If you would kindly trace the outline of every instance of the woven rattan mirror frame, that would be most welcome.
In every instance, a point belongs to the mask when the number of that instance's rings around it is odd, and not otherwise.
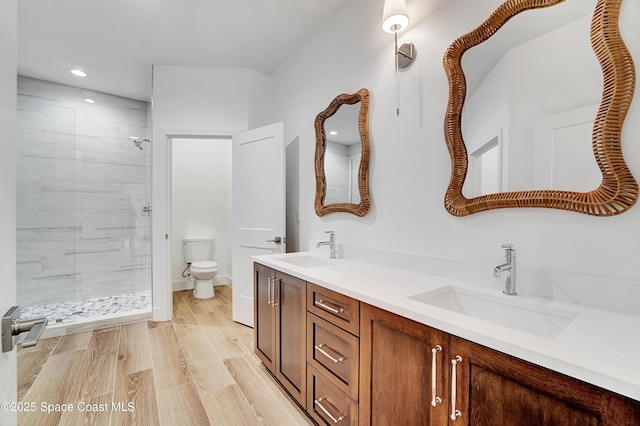
[[[449,98],[445,120],[445,137],[452,163],[451,180],[445,196],[445,206],[448,212],[455,216],[463,216],[491,209],[515,207],[537,207],[567,210],[595,216],[612,216],[625,212],[636,203],[639,193],[638,185],[624,161],[620,141],[622,127],[634,94],[636,77],[633,61],[619,33],[618,19],[622,0],[598,0],[591,22],[591,44],[601,66],[603,74],[603,94],[592,132],[592,145],[595,158],[603,176],[601,186],[590,192],[577,192],[558,190],[537,190],[496,193],[469,199],[463,196],[462,191],[468,168],[468,157],[462,134],[462,111],[466,95],[466,80],[461,64],[462,55],[469,49],[487,40],[514,16],[526,10],[553,6],[566,0],[507,0],[490,15],[488,19],[473,31],[456,39],[446,51],[443,61],[449,82]]]
[[[315,159],[316,188],[315,207],[316,215],[321,216],[336,212],[346,212],[362,217],[368,213],[370,206],[370,202],[368,190],[368,176],[370,149],[368,126],[369,91],[364,88],[353,94],[342,94],[334,98],[327,108],[316,116],[315,123],[316,142]],[[358,185],[360,197],[360,203],[339,203],[324,205],[327,186],[324,165],[327,141],[324,125],[325,120],[334,115],[343,104],[352,105],[360,102],[360,106],[357,124],[361,142],[362,153],[358,173]]]

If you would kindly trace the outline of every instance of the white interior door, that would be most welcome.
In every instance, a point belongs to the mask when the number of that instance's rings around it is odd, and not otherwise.
[[[232,167],[232,213],[233,243],[232,255],[233,285],[233,320],[252,327],[254,323],[253,292],[253,263],[252,256],[284,252],[285,210],[285,191],[283,123],[276,123],[271,125],[241,133],[233,136]],[[280,238],[281,243],[271,241]]]
[[[593,191],[602,181],[602,174],[595,159],[591,142],[594,120],[598,111],[599,105],[591,105],[536,120],[535,125],[535,152],[534,183],[536,188],[543,189],[558,189],[581,192]]]
[[[3,139],[0,143],[0,236],[0,315],[16,304],[16,155],[17,119],[16,62],[17,40],[17,2],[13,0],[0,2],[0,55],[3,59],[0,63],[0,129],[2,129]],[[17,375],[16,348],[9,352],[0,352],[0,402],[15,402],[17,397]],[[17,422],[16,411],[0,409],[0,425],[14,426]]]

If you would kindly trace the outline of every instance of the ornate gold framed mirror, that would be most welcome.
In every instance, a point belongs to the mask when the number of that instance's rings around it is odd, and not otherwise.
[[[370,206],[368,187],[368,170],[370,150],[368,123],[369,92],[364,88],[353,94],[342,94],[334,98],[327,108],[316,116],[315,123],[316,142],[315,159],[316,188],[315,207],[316,215],[321,216],[335,212],[346,212],[362,217],[368,213]]]
[[[567,210],[595,216],[612,216],[625,212],[636,203],[639,193],[638,185],[624,161],[620,142],[621,130],[634,94],[636,77],[633,61],[620,35],[618,19],[622,0],[598,0],[591,19],[590,30],[591,47],[600,65],[602,72],[602,96],[591,130],[591,146],[595,159],[594,170],[599,169],[602,176],[601,183],[594,190],[582,192],[560,188],[521,190],[509,192],[500,192],[500,185],[494,185],[493,192],[465,196],[463,191],[469,168],[468,148],[463,137],[463,114],[467,93],[467,80],[462,65],[463,54],[468,50],[483,43],[496,34],[510,19],[527,10],[545,8],[557,5],[566,0],[508,0],[492,13],[479,27],[454,41],[447,50],[443,60],[449,83],[449,98],[445,120],[445,138],[452,163],[450,183],[445,196],[445,206],[448,212],[455,216],[463,216],[491,209],[515,207],[537,207]],[[502,140],[501,130],[496,132],[495,141]],[[547,63],[547,67],[554,70],[554,63]],[[567,154],[572,160],[573,152],[568,150]],[[488,152],[485,147],[476,152]]]

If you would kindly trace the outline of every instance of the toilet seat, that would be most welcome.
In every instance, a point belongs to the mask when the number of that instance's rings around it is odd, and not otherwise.
[[[190,268],[192,272],[195,270],[206,270],[217,269],[218,265],[218,263],[214,261],[197,261],[192,263]]]

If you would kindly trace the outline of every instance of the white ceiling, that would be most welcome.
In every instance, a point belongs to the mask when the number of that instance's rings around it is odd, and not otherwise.
[[[151,65],[183,65],[245,67],[269,74],[318,27],[329,20],[347,0],[19,0],[18,5],[18,74],[142,100],[151,100]],[[70,68],[82,68],[89,76],[82,79],[69,74]]]

